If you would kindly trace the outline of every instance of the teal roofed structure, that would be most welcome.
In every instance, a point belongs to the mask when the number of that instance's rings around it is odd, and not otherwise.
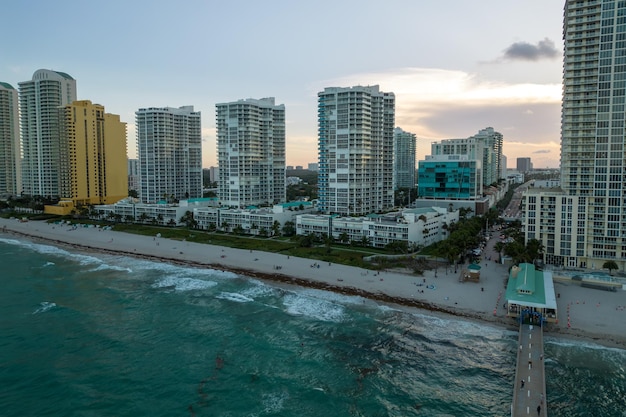
[[[5,82],[0,82],[0,86],[5,87],[3,88],[14,90],[14,87],[11,85]]]
[[[507,316],[524,320],[529,317],[540,317],[542,321],[556,322],[557,314],[557,307],[553,281],[551,272],[537,270],[533,264],[524,263],[512,267],[509,276],[505,297],[508,305]]]

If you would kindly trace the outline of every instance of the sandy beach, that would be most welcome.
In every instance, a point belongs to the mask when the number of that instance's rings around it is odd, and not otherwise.
[[[354,267],[327,263],[257,250],[251,251],[119,232],[92,227],[78,227],[50,224],[39,221],[20,222],[15,219],[0,219],[0,236],[7,238],[18,235],[44,240],[56,245],[73,247],[77,249],[117,253],[171,263],[182,263],[199,267],[226,270],[265,280],[328,290],[363,297],[381,302],[485,321],[515,329],[517,324],[505,316],[504,297],[507,268],[492,261],[483,262],[480,282],[459,282],[460,269],[455,275],[454,269],[441,267],[436,271],[426,271],[423,276],[391,271],[376,272]],[[560,336],[586,339],[606,346],[626,348],[626,291],[610,292],[555,282],[555,291],[561,295],[557,300],[559,323],[546,326],[546,336]],[[485,250],[485,257],[495,259],[492,239]]]

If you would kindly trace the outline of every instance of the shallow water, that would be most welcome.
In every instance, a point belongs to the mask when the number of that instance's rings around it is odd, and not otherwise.
[[[323,416],[508,416],[513,388],[517,333],[484,324],[396,310],[366,300],[312,289],[285,289],[227,272],[197,269],[109,255],[72,254],[60,248],[0,237],[3,290],[0,294],[0,377],[4,383],[0,403],[3,416],[45,415],[116,416]],[[549,416],[625,416],[626,351],[548,337],[545,344]]]

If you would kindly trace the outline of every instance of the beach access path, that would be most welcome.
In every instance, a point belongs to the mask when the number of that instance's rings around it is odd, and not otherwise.
[[[377,271],[262,251],[262,247],[253,251],[168,239],[155,236],[138,235],[93,227],[79,227],[35,221],[20,222],[16,219],[0,219],[0,236],[10,238],[11,233],[45,240],[57,245],[68,245],[77,249],[111,252],[171,263],[179,263],[230,271],[257,278],[357,295],[376,300],[498,323],[517,330],[516,322],[506,316],[504,304],[505,281],[508,275],[506,267],[489,260],[482,261],[480,282],[460,282],[461,264],[455,273],[453,266],[441,266],[435,271],[425,271],[422,277],[402,271]],[[559,323],[546,328],[546,338],[553,334],[589,339],[604,345],[626,348],[626,291],[610,292],[555,283],[555,290],[561,295],[557,298]],[[485,259],[497,259],[497,254],[492,250],[496,239],[491,239],[483,253]]]

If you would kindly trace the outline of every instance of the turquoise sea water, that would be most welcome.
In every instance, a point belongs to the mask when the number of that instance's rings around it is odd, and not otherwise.
[[[401,311],[363,299],[308,289],[287,289],[230,273],[190,268],[103,254],[70,253],[66,250],[5,236],[0,238],[1,279],[0,304],[0,416],[508,416],[512,396],[517,333],[457,318],[443,319],[424,313]],[[626,416],[626,351],[547,337],[546,348],[547,397],[549,416]]]

